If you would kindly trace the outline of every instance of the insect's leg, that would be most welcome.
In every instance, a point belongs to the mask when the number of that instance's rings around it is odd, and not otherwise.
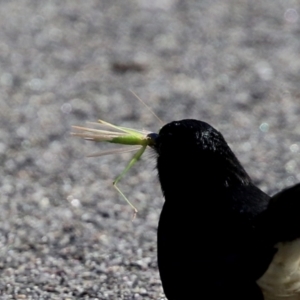
[[[131,207],[134,211],[134,214],[133,219],[134,219],[138,211],[135,206],[131,203],[117,186],[117,184],[120,180],[130,169],[140,158],[144,152],[147,146],[148,145],[145,145],[140,148],[132,158],[126,167],[118,177],[114,180],[113,185],[115,188],[121,195],[124,199]]]

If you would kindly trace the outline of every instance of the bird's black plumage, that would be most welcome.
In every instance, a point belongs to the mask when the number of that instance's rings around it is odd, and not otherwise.
[[[233,300],[255,300],[264,299],[262,291],[256,282],[267,270],[277,250],[274,239],[265,237],[271,229],[266,224],[267,219],[276,224],[276,213],[265,214],[271,198],[255,186],[221,134],[207,123],[195,120],[183,120],[172,122],[164,126],[156,137],[154,148],[157,153],[157,168],[162,191],[165,199],[158,226],[158,265],[164,291],[168,300],[203,299],[219,300],[225,298]],[[277,208],[274,201],[274,209],[275,213]]]

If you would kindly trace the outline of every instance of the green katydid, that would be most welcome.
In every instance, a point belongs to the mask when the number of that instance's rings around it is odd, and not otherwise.
[[[134,211],[134,218],[138,211],[134,205],[129,201],[117,185],[120,180],[141,157],[148,146],[153,146],[155,134],[154,135],[149,132],[145,131],[141,131],[133,129],[114,125],[99,119],[97,125],[102,125],[106,127],[114,129],[115,130],[107,130],[97,129],[85,127],[73,126],[73,128],[77,131],[71,134],[75,136],[81,137],[85,139],[97,142],[106,142],[126,145],[133,146],[139,146],[137,147],[132,147],[128,149],[121,148],[103,152],[102,153],[89,155],[89,157],[92,157],[125,152],[133,151],[137,151],[129,162],[125,168],[117,178],[113,181],[113,185],[116,190],[120,193],[123,198],[131,207]]]

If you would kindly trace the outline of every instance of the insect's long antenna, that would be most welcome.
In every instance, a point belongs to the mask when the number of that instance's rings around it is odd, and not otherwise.
[[[138,152],[134,155],[126,167],[118,177],[114,180],[113,185],[115,188],[121,195],[124,199],[131,207],[134,211],[133,219],[134,219],[138,211],[134,205],[129,201],[123,193],[117,186],[117,184],[120,180],[129,170],[140,158],[144,152],[147,146],[147,145],[143,146],[142,146]]]
[[[157,120],[164,125],[164,122],[156,115],[158,114],[155,114],[153,110],[139,97],[136,93],[131,90],[129,90],[140,102],[144,105]]]

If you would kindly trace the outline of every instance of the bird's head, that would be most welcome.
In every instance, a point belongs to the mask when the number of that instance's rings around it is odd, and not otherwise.
[[[205,122],[191,119],[174,121],[163,126],[157,135],[150,134],[155,144],[152,146],[158,155],[157,162],[159,177],[163,190],[167,189],[170,185],[174,187],[177,185],[191,185],[195,184],[199,186],[221,186],[228,187],[233,184],[250,184],[250,179],[236,157],[227,144],[221,133]]]

